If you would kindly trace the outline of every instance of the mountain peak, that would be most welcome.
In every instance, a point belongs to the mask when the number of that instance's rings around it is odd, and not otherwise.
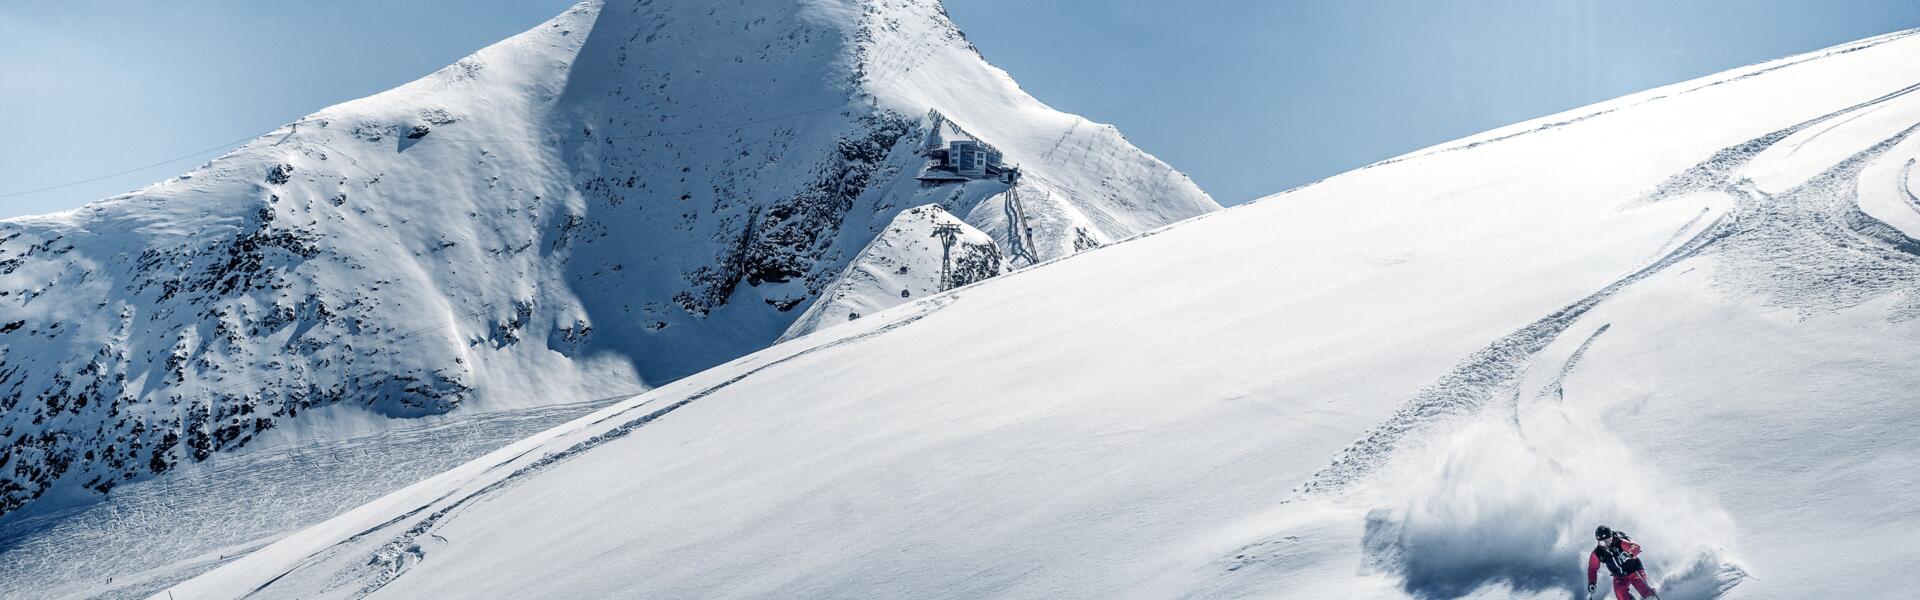
[[[266,441],[295,441],[377,430],[392,420],[635,394],[770,345],[815,303],[902,210],[932,203],[989,236],[1001,251],[1033,264],[1115,241],[1219,207],[1180,173],[1128,144],[1116,131],[1041,105],[978,55],[932,1],[697,2],[690,0],[591,1],[410,84],[317,111],[184,175],[56,216],[0,222],[0,343],[5,475],[0,475],[0,514],[56,488],[99,491]],[[997,168],[1018,169],[1019,181],[989,176],[923,181],[931,144],[961,131],[1002,151]]]

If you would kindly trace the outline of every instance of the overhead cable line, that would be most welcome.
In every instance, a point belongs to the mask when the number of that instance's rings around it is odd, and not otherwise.
[[[64,188],[89,183],[153,168],[199,156],[242,143],[257,138],[261,134],[251,134],[245,137],[222,143],[218,145],[180,156],[142,166],[79,180],[33,189],[0,194],[0,198],[4,198],[30,194]]]

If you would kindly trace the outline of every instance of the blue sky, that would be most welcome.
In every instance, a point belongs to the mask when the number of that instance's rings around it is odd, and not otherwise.
[[[1709,73],[1877,34],[1920,26],[1920,3],[1912,0],[1664,0],[1475,0],[1391,2],[948,0],[953,17],[990,61],[1012,73],[1031,93],[1058,108],[1114,124],[1137,145],[1184,170],[1225,205],[1243,202],[1388,157],[1498,126]],[[0,13],[0,196],[146,165],[262,132],[330,104],[375,93],[437,69],[485,45],[528,28],[572,5],[570,0],[475,3],[449,0],[294,2],[94,0],[74,3],[5,3]],[[185,171],[210,155],[46,192],[0,197],[0,217],[67,209]]]

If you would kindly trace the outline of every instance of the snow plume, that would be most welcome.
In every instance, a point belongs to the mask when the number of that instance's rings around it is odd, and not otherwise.
[[[1406,477],[1391,477],[1390,501],[1368,513],[1363,546],[1369,567],[1403,576],[1405,590],[1417,598],[1458,598],[1488,588],[1506,588],[1513,593],[1552,596],[1553,589],[1581,590],[1593,528],[1603,523],[1628,533],[1645,548],[1643,557],[1653,582],[1667,600],[1718,598],[1746,576],[1728,550],[1735,528],[1731,519],[1707,498],[1662,480],[1656,468],[1588,418],[1577,418],[1556,402],[1535,412],[1482,416],[1428,447],[1423,460],[1408,461]]]

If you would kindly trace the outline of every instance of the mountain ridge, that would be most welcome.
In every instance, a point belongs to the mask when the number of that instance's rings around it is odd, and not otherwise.
[[[52,489],[106,493],[114,486],[269,439],[328,438],[406,418],[581,400],[651,387],[771,344],[900,210],[933,203],[1006,240],[1005,183],[989,179],[926,185],[912,179],[937,114],[981,133],[1021,165],[1038,257],[1055,258],[1219,207],[1186,178],[1102,127],[1050,110],[984,62],[933,1],[816,1],[728,6],[642,1],[583,3],[548,22],[394,90],[321,109],[182,176],[61,214],[0,220],[0,405],[8,409],[0,430],[0,513],[12,512]]]

